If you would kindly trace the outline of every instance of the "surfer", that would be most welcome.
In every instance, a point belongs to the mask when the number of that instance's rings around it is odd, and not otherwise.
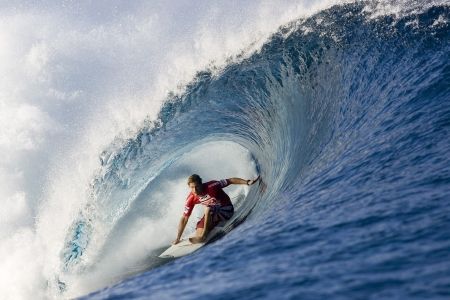
[[[230,220],[234,212],[234,208],[229,196],[222,189],[231,184],[242,184],[251,185],[258,181],[259,175],[256,179],[250,180],[246,180],[239,178],[231,178],[218,181],[210,181],[203,184],[200,175],[194,174],[188,178],[188,185],[191,191],[186,200],[184,212],[179,224],[177,237],[173,244],[179,243],[183,232],[194,207],[197,204],[201,204],[205,206],[205,212],[203,216],[197,224],[196,229],[196,236],[189,239],[191,243],[199,243],[204,242],[209,231],[212,229],[222,221]]]

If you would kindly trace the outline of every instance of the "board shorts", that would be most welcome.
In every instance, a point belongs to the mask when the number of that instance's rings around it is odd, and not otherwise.
[[[213,206],[210,206],[211,221],[212,225],[211,224],[211,229],[218,225],[220,222],[229,220],[232,216],[234,213],[234,207],[232,206],[224,206],[217,205]],[[196,229],[197,228],[204,228],[205,216],[203,216],[197,223]]]

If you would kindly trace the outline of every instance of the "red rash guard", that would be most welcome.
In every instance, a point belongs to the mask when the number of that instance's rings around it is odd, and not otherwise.
[[[207,206],[219,206],[223,207],[228,206],[232,206],[232,203],[229,197],[222,189],[230,184],[227,178],[219,181],[211,181],[207,182],[202,185],[203,189],[203,195],[195,195],[191,192],[187,197],[184,211],[184,216],[189,217],[191,214],[193,209],[196,204],[201,204]]]

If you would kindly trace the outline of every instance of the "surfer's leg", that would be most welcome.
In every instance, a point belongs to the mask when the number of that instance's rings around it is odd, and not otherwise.
[[[197,228],[196,231],[196,236],[198,237],[202,236],[204,229],[205,228]]]
[[[190,237],[189,240],[193,244],[201,242],[201,238],[203,234],[204,230],[204,221],[205,217],[204,215],[198,223],[197,222],[196,234],[194,237]]]
[[[212,224],[212,218],[210,211],[211,213],[210,207],[206,207],[205,211],[205,215],[204,228],[202,235],[200,236],[203,240],[207,238],[206,237],[209,231]]]
[[[188,239],[193,243],[199,243],[204,241],[205,240],[208,233],[208,229],[210,226],[212,222],[211,223],[210,208],[206,206],[205,213],[205,214],[199,222],[197,223],[196,236]]]
[[[196,231],[196,236],[198,237],[202,235],[204,230],[205,216],[204,214],[203,217],[197,222]]]

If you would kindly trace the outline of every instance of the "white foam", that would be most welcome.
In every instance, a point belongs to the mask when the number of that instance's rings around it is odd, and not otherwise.
[[[364,11],[368,13],[370,18],[374,19],[380,17],[387,16],[385,15],[393,16],[397,18],[403,17],[407,15],[417,14],[425,11],[435,6],[444,5],[448,5],[448,1],[444,0],[419,1],[405,0],[398,0],[394,2],[390,0],[383,0],[369,3],[365,6]]]

